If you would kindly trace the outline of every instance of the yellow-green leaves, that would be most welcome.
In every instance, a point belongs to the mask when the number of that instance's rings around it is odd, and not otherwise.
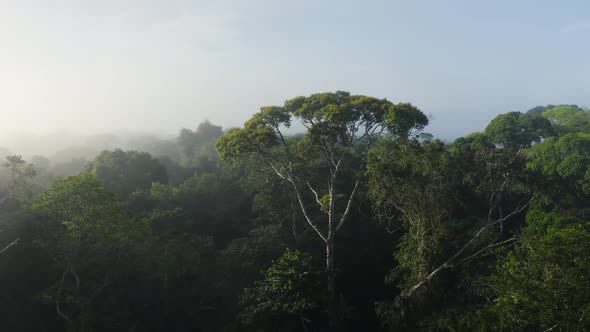
[[[290,127],[291,115],[285,108],[276,106],[268,106],[266,107],[262,107],[258,113],[254,114],[252,118],[245,123],[244,127],[247,129],[259,129],[265,127],[267,127],[275,129],[281,126]]]
[[[427,117],[417,108],[409,104],[401,103],[396,105],[386,100],[367,96],[355,95],[342,91],[338,91],[334,93],[323,93],[313,94],[307,97],[301,96],[286,101],[283,106],[271,106],[263,107],[246,122],[243,128],[231,130],[218,140],[216,147],[221,158],[226,161],[243,158],[250,153],[264,154],[272,147],[284,140],[281,129],[290,127],[292,118],[296,119],[307,129],[306,140],[315,144],[322,145],[324,150],[334,150],[336,143],[346,146],[360,142],[355,140],[359,138],[377,138],[388,131],[396,136],[407,137],[420,132],[428,123]]]
[[[558,138],[552,138],[542,143],[535,145],[530,155],[531,160],[528,164],[529,168],[541,172],[545,175],[555,179],[558,178],[572,184],[586,194],[590,193],[590,134],[582,133],[570,133]]]
[[[260,126],[258,127],[241,129],[239,128],[231,129],[216,142],[216,148],[221,159],[227,162],[235,161],[244,158],[250,153],[263,153],[278,142],[278,138],[276,134],[271,128],[264,126]]]
[[[419,133],[428,123],[428,118],[416,107],[408,103],[400,103],[395,105],[391,105],[385,114],[384,121],[385,126],[395,135],[401,137],[407,137],[413,134]]]

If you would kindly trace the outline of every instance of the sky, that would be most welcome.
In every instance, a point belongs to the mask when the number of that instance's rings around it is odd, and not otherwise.
[[[589,1],[501,0],[364,1],[330,0],[238,0],[234,1],[112,0],[0,0],[0,134],[19,132],[42,134],[65,130],[74,134],[128,131],[173,134],[183,127],[194,128],[205,119],[227,127],[239,126],[262,106],[282,104],[287,99],[312,93],[342,90],[387,99],[394,102],[411,102],[432,118],[427,131],[441,137],[452,138],[483,129],[495,115],[511,111],[524,111],[537,105],[568,103],[590,107],[590,5]]]

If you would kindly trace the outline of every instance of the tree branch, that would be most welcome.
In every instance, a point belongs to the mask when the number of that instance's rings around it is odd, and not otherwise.
[[[478,251],[474,254],[463,259],[456,263],[455,265],[459,265],[470,260],[475,258],[482,254],[485,251],[489,249],[503,245],[507,243],[516,241],[517,240],[513,237],[509,239],[507,239],[507,240],[491,244],[485,247]]]
[[[18,242],[20,239],[20,237],[17,238],[12,242],[1,250],[0,249],[0,254],[1,254],[11,247],[18,244]]]
[[[457,252],[441,265],[434,270],[426,277],[415,285],[411,287],[405,295],[405,297],[410,297],[413,293],[431,280],[435,276],[443,270],[454,266],[454,261],[461,255],[482,235],[484,231],[493,226],[503,222],[515,215],[520,213],[526,209],[533,201],[535,198],[534,194],[529,201],[520,208],[514,211],[502,218],[496,220],[479,229],[471,239],[461,248]]]
[[[306,183],[308,187],[313,193],[315,197],[316,201],[320,207],[324,207],[324,205],[319,198],[319,196],[316,190],[314,190],[309,182],[310,181],[306,181]]]
[[[336,228],[337,232],[342,226],[346,220],[348,215],[350,212],[352,204],[353,201],[359,185],[360,180],[358,178],[355,183],[355,185],[349,197],[345,211],[342,216]]]
[[[308,214],[307,209],[304,204],[303,201],[299,188],[295,182],[292,178],[293,177],[288,177],[287,179],[292,185],[295,191],[297,199],[303,214],[305,218],[308,223],[316,232],[324,242],[327,242],[327,239],[316,226],[312,221]]]
[[[304,216],[307,222],[316,232],[325,243],[327,240],[326,238],[321,232],[315,225],[312,221],[303,202],[303,199],[298,186],[293,178],[292,174],[288,173],[287,175],[282,174],[276,167],[272,161],[269,161],[269,164],[271,167],[279,177],[290,182],[292,185],[296,194],[297,200]]]

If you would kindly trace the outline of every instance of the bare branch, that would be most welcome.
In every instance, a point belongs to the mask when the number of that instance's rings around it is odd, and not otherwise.
[[[346,220],[350,212],[353,200],[354,200],[359,184],[360,180],[358,178],[355,183],[355,185],[349,197],[345,211],[340,220],[339,223],[336,228],[337,232],[342,226]]]
[[[293,178],[289,177],[287,179],[292,185],[295,191],[297,199],[303,214],[305,218],[308,223],[316,232],[324,242],[327,242],[327,239],[312,221],[308,214],[307,209],[304,204],[303,201],[299,188]]]
[[[551,331],[555,329],[559,324],[558,322],[557,324],[556,324],[549,328],[543,331]]]
[[[283,179],[289,181],[292,185],[296,194],[297,200],[304,216],[307,222],[316,232],[321,238],[326,243],[327,239],[315,225],[310,218],[308,213],[298,186],[293,178],[292,174],[288,173],[286,175],[281,173],[277,168],[271,160],[268,163],[278,176]]]
[[[455,265],[459,265],[470,260],[475,258],[479,256],[484,252],[489,249],[490,249],[501,246],[508,243],[516,241],[517,240],[513,237],[509,239],[507,239],[507,240],[491,244],[485,247],[478,251],[474,254],[463,259],[456,263]]]
[[[520,213],[526,209],[533,201],[535,198],[534,194],[529,201],[521,207],[502,218],[496,220],[490,223],[479,229],[471,239],[451,257],[441,265],[434,270],[427,276],[422,280],[410,288],[404,297],[409,297],[417,290],[427,283],[435,276],[443,270],[448,268],[452,268],[456,259],[462,255],[486,230],[496,225],[505,221],[515,215]]]
[[[314,190],[309,182],[310,181],[306,181],[306,183],[308,187],[313,193],[315,197],[316,201],[320,207],[324,207],[324,205],[319,198],[319,196],[316,190]]]
[[[272,161],[270,161],[268,162],[271,167],[275,172],[281,179],[286,179],[286,176],[279,171]]]
[[[18,244],[18,242],[20,239],[20,237],[17,238],[12,242],[4,248],[1,251],[0,249],[0,254],[1,254],[11,247]]]

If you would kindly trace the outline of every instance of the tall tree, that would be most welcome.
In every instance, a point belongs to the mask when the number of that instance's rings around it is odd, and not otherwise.
[[[428,123],[427,117],[415,107],[409,104],[394,104],[384,99],[353,95],[347,92],[339,91],[335,93],[321,93],[289,100],[282,106],[264,107],[240,128],[231,130],[219,139],[216,145],[221,158],[228,161],[246,158],[253,153],[264,159],[269,171],[285,181],[296,195],[298,204],[307,223],[325,244],[326,257],[327,291],[333,300],[335,293],[335,250],[334,246],[336,235],[346,222],[350,214],[361,183],[368,150],[382,135],[387,133],[405,139],[420,132]],[[290,127],[293,118],[308,130],[302,140],[290,139],[284,135],[283,130]],[[352,184],[342,183],[342,178],[353,177]],[[309,199],[316,205],[315,209],[310,208]]]

